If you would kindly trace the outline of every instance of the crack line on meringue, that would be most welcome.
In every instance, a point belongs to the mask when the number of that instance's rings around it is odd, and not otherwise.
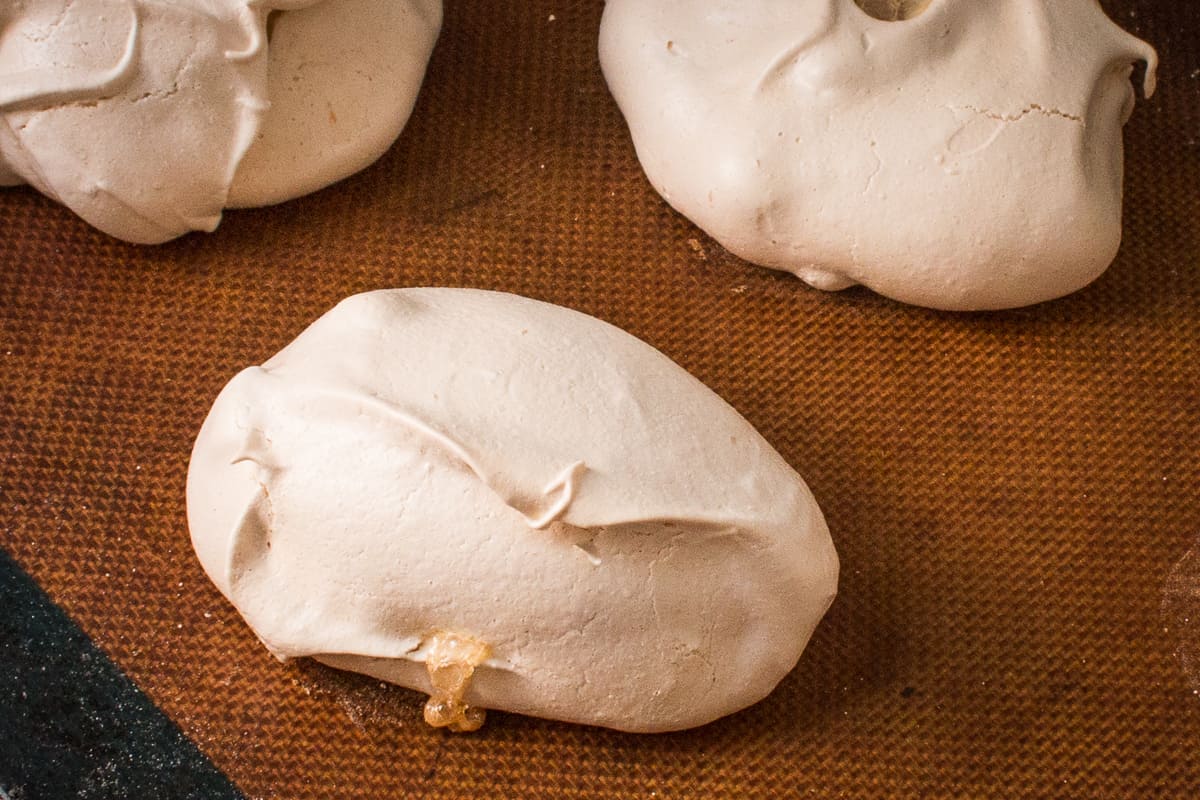
[[[1016,113],[1006,114],[972,105],[960,106],[961,109],[1004,123],[1013,123],[1019,121],[1034,113],[1046,116],[1060,118],[1086,126],[1085,120],[1080,116],[1068,113],[1055,108],[1045,106],[1035,103],[1026,106]]]

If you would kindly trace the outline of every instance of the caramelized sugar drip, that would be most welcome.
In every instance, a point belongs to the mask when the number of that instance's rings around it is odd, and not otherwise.
[[[454,732],[471,732],[479,729],[485,721],[486,709],[468,706],[463,700],[476,667],[488,658],[491,649],[488,645],[470,637],[440,630],[430,638],[426,666],[432,686],[432,693],[424,708],[424,720],[433,727],[447,727]]]

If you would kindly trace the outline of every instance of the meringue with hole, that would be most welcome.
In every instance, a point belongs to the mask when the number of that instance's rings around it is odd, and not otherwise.
[[[431,694],[425,719],[458,730],[473,730],[487,708],[642,733],[698,726],[762,700],[793,667],[837,590],[838,559],[821,511],[802,479],[736,410],[657,350],[605,322],[571,310],[510,294],[464,289],[404,289],[371,292],[347,298],[261,366],[244,369],[221,390],[195,442],[187,482],[188,521],[195,551],[206,572],[271,652],[283,659],[306,657]]]
[[[737,0],[606,0],[598,46],[603,73],[625,117],[647,178],[668,203],[736,255],[753,263],[793,273],[814,287],[833,291],[858,284],[905,303],[951,310],[999,309],[1029,305],[1077,291],[1097,278],[1114,261],[1121,238],[1123,127],[1135,106],[1130,74],[1135,62],[1145,63],[1144,93],[1153,93],[1157,57],[1152,47],[1114,25],[1095,0]]]
[[[386,151],[408,120],[441,24],[441,0],[16,0],[0,13],[0,185],[28,183],[106,233],[134,243],[162,243],[193,230],[214,231],[225,207],[271,205],[314,191],[366,167]]]

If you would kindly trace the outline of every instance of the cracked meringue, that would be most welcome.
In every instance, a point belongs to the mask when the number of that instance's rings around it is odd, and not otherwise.
[[[160,243],[194,230],[213,231],[225,207],[275,204],[321,188],[371,164],[390,146],[408,119],[441,23],[441,0],[183,0],[167,3],[144,0],[16,0],[0,13],[0,185],[28,183],[110,235],[135,243]],[[278,14],[268,38],[268,16]]]
[[[187,503],[193,546],[207,573],[271,651],[281,658],[306,656],[432,694],[425,716],[434,724],[471,731],[486,707],[643,733],[697,726],[760,700],[791,670],[836,591],[838,561],[825,522],[804,482],[739,414],[684,370],[642,341],[590,316],[514,295],[462,289],[406,289],[359,294],[340,303],[265,364],[242,371],[221,391],[196,441],[188,474]]]
[[[1152,94],[1157,56],[1150,46],[1117,28],[1094,0],[969,2],[965,0],[682,0],[607,0],[600,35],[600,59],[607,82],[625,116],[647,178],[667,201],[733,253],[757,264],[791,272],[818,289],[836,290],[859,283],[899,301],[942,309],[973,310],[1018,307],[1062,296],[1089,284],[1113,262],[1120,242],[1123,159],[1121,129],[1133,110],[1134,94],[1130,79],[1133,62],[1146,62],[1145,94]]]

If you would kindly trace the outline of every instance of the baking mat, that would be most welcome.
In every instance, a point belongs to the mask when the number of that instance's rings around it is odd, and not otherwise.
[[[1116,263],[1094,286],[1063,300],[1009,313],[950,314],[905,307],[860,290],[827,295],[732,257],[665,205],[644,180],[619,113],[604,87],[595,52],[601,2],[452,2],[415,114],[399,143],[374,167],[330,189],[276,208],[228,213],[218,232],[147,248],[110,240],[28,188],[0,191],[0,546],[246,798],[915,796],[1197,797],[1200,793],[1200,674],[1197,670],[1200,604],[1200,363],[1200,5],[1174,0],[1112,0],[1104,5],[1117,22],[1156,45],[1162,58],[1159,94],[1139,105],[1127,129],[1125,241]],[[840,594],[795,671],[760,705],[692,732],[641,737],[493,712],[482,733],[455,737],[423,726],[418,694],[304,663],[277,664],[203,575],[188,546],[183,493],[190,443],[218,390],[240,367],[262,362],[340,298],[360,290],[413,285],[470,286],[511,291],[575,308],[614,323],[661,349],[740,410],[812,485],[843,559]],[[52,796],[23,785],[0,763],[0,789],[14,799]],[[13,720],[0,718],[0,753],[19,736]],[[78,796],[142,796],[93,783]]]

